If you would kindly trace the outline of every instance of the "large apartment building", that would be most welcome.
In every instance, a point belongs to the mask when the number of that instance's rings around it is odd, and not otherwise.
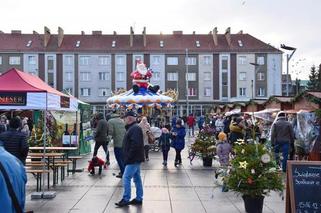
[[[175,89],[179,90],[179,108],[182,113],[186,108],[186,93],[188,97],[189,105],[193,111],[199,111],[207,106],[211,106],[216,103],[247,101],[253,98],[266,99],[272,95],[281,95],[282,52],[250,35],[241,32],[232,35],[229,27],[223,34],[219,34],[216,27],[209,34],[185,34],[181,31],[175,31],[171,34],[146,34],[146,27],[141,34],[135,34],[132,27],[128,35],[120,35],[116,33],[106,35],[99,31],[94,31],[89,35],[82,32],[78,35],[72,34],[64,34],[63,29],[58,28],[58,34],[52,34],[46,26],[43,33],[24,34],[16,30],[9,33],[0,32],[0,73],[13,67],[38,76],[56,89],[68,91],[79,99],[90,103],[98,108],[104,107],[111,92],[121,88],[130,89],[132,85],[130,74],[135,67],[135,60],[142,59],[154,72],[151,83],[160,85],[161,90]],[[255,67],[249,63],[256,63]]]

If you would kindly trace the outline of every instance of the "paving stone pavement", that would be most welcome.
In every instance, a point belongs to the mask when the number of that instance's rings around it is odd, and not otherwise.
[[[36,183],[32,176],[28,175],[26,206],[26,210],[31,210],[45,213],[54,212],[65,213],[63,212],[82,213],[102,213],[123,212],[138,213],[142,212],[149,213],[187,213],[191,212],[200,213],[204,212],[211,213],[232,213],[245,212],[242,199],[241,197],[232,192],[222,192],[214,177],[215,162],[213,168],[203,168],[201,160],[195,158],[191,166],[187,157],[187,151],[186,147],[182,153],[183,164],[178,168],[174,167],[175,150],[171,149],[169,155],[169,163],[167,168],[163,167],[162,162],[162,156],[161,152],[150,152],[150,160],[142,164],[142,177],[144,188],[144,198],[143,205],[139,207],[133,206],[122,208],[116,208],[114,203],[120,200],[122,196],[122,184],[120,179],[116,178],[113,174],[118,174],[118,167],[114,157],[112,148],[109,148],[111,156],[111,165],[105,170],[101,176],[90,176],[86,169],[89,159],[90,161],[91,155],[86,156],[78,163],[78,167],[85,168],[84,172],[71,175],[55,187],[50,189],[57,192],[57,196],[51,200],[31,200],[30,194],[35,191]],[[277,193],[270,193],[272,194],[264,199],[264,213],[278,213],[285,212],[285,203]],[[101,149],[98,155],[103,158],[105,156]],[[135,196],[135,189],[133,184],[132,196]],[[190,138],[188,143],[192,141]]]

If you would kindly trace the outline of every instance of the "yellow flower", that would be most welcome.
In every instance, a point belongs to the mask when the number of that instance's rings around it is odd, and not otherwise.
[[[246,169],[248,164],[246,161],[242,161],[244,162],[239,162],[240,166],[238,167],[241,168]]]

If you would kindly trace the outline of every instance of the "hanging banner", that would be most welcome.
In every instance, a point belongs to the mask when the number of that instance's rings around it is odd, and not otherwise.
[[[70,106],[70,98],[69,97],[61,96],[60,98],[60,102],[61,108],[69,108]]]
[[[0,105],[18,106],[25,106],[26,104],[26,93],[17,93],[1,92],[0,95]]]

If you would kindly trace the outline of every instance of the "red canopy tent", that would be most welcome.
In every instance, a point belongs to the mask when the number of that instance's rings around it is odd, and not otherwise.
[[[0,75],[0,109],[7,110],[17,109],[24,110],[54,110],[73,111],[77,111],[78,107],[78,103],[76,98],[66,95],[56,90],[48,85],[38,77],[29,74],[18,70],[13,68]]]

